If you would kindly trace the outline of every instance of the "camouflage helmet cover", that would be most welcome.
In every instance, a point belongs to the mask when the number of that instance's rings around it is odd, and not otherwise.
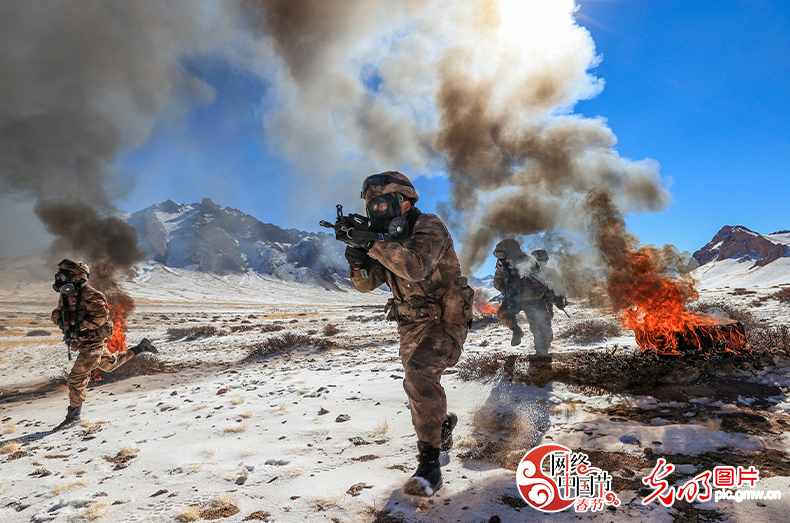
[[[58,271],[67,271],[72,273],[79,277],[84,276],[86,279],[89,278],[90,274],[89,266],[84,262],[77,260],[63,259],[58,265]]]
[[[517,259],[525,255],[521,249],[520,245],[516,240],[509,238],[505,238],[498,243],[494,251],[494,255],[498,258],[506,258],[512,260]]]
[[[543,263],[548,261],[549,260],[549,256],[547,251],[546,250],[542,248],[537,248],[539,249],[534,249],[531,253],[532,256],[540,262]]]
[[[372,175],[366,178],[363,184],[362,198],[366,199],[366,203],[377,197],[385,194],[396,193],[402,194],[405,198],[410,199],[416,202],[419,198],[413,186],[408,177],[397,171],[389,171]]]

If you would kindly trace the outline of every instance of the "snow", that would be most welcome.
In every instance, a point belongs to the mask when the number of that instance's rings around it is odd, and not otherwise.
[[[737,259],[729,259],[710,262],[692,271],[692,276],[701,281],[701,289],[708,290],[719,290],[729,288],[764,289],[781,285],[790,285],[790,257],[782,257],[763,267],[750,268],[753,260],[742,262]]]
[[[579,520],[672,522],[679,509],[640,503],[645,494],[625,489],[618,493],[624,504],[615,511],[581,515],[568,511],[552,515],[505,503],[503,499],[519,499],[514,473],[487,460],[464,457],[476,435],[475,415],[482,412],[510,412],[526,420],[524,442],[555,443],[583,452],[602,451],[641,458],[645,453],[694,455],[736,448],[741,454],[770,449],[790,451],[789,433],[732,432],[713,421],[703,424],[689,416],[678,421],[665,415],[669,409],[692,414],[703,408],[716,416],[750,412],[758,398],[745,391],[737,401],[721,401],[711,390],[674,402],[636,394],[586,393],[556,380],[541,388],[498,378],[463,382],[451,369],[443,378],[450,410],[459,415],[454,448],[445,456],[444,485],[432,499],[420,502],[400,491],[416,466],[416,440],[403,387],[395,325],[377,319],[389,294],[333,290],[276,279],[253,271],[219,276],[147,261],[136,278],[123,284],[138,303],[127,330],[130,344],[148,336],[160,350],[159,360],[173,367],[173,372],[102,383],[89,389],[81,426],[54,435],[45,432],[64,418],[67,401],[64,388],[41,387],[70,368],[61,341],[47,321],[55,296],[47,282],[0,291],[0,367],[0,390],[23,392],[0,400],[0,445],[21,438],[23,455],[12,461],[10,453],[0,454],[0,522],[68,521],[98,513],[100,522],[172,521],[190,508],[228,496],[240,511],[221,520],[236,523],[260,510],[272,521],[372,521],[385,510],[397,521],[487,522],[495,514],[505,523],[529,521],[575,522]],[[769,295],[774,284],[790,282],[779,261],[748,272],[726,260],[701,267],[702,299],[724,299],[737,306],[748,305],[756,296],[733,296],[726,288],[747,287]],[[230,328],[252,325],[282,324],[287,331],[321,338],[326,324],[336,325],[340,332],[331,338],[341,348],[324,351],[306,347],[255,362],[244,361],[251,347],[279,334]],[[781,490],[786,498],[778,501],[711,502],[694,507],[717,511],[724,521],[782,521],[789,508],[788,477],[762,478],[758,488]],[[492,353],[502,357],[534,351],[529,334],[520,348],[510,348],[508,330],[497,323],[470,331],[463,358]],[[588,345],[555,339],[553,352],[637,350],[631,333]],[[612,316],[576,303],[568,307],[572,320],[558,313],[553,321],[556,334],[578,320]],[[790,367],[786,364],[754,371],[753,382],[790,387]],[[220,335],[190,341],[169,339],[167,329],[202,325],[218,327]],[[790,319],[788,308],[771,299],[753,311],[777,324]],[[601,413],[616,405],[650,412],[644,423]],[[790,393],[767,398],[778,417],[790,411]],[[53,331],[51,337],[31,338],[24,334],[35,327]],[[111,460],[123,452],[134,454],[121,469]],[[639,479],[650,473],[649,467],[632,471]],[[698,465],[679,465],[679,471],[696,472]],[[31,474],[45,467],[51,475]]]

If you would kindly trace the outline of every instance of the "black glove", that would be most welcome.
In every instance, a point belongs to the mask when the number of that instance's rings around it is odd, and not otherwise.
[[[360,269],[364,264],[368,258],[368,250],[360,247],[355,247],[347,246],[345,252],[345,256],[349,264],[350,268],[355,269]]]

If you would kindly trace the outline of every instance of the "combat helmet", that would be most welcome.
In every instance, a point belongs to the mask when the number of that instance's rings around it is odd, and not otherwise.
[[[525,255],[521,249],[519,243],[515,240],[511,238],[505,238],[498,243],[493,253],[496,258],[501,259],[517,260]]]
[[[417,193],[409,179],[401,173],[396,171],[389,171],[368,176],[364,181],[360,197],[368,202],[373,199],[384,194],[395,193],[401,194],[407,199],[413,200],[415,203],[419,198]]]
[[[76,278],[81,278],[88,279],[90,275],[90,270],[88,265],[84,262],[78,260],[64,259],[58,265],[58,272],[65,271],[74,274]]]
[[[532,251],[531,254],[536,260],[542,264],[548,263],[549,257],[548,252],[542,248],[537,248]]]

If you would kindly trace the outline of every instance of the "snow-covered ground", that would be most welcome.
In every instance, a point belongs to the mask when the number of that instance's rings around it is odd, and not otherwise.
[[[48,319],[55,295],[50,289],[7,291],[0,300],[0,390],[26,392],[0,399],[0,484],[0,521],[185,521],[216,504],[226,516],[222,521],[446,522],[531,521],[694,521],[714,514],[723,521],[785,521],[790,509],[790,472],[761,480],[757,488],[782,490],[782,501],[722,501],[668,509],[658,504],[642,505],[643,494],[633,485],[618,491],[622,506],[595,514],[543,514],[523,504],[516,487],[515,472],[473,454],[481,435],[480,415],[501,410],[515,412],[524,421],[524,451],[531,441],[554,442],[582,452],[598,452],[618,465],[606,471],[623,480],[648,476],[656,455],[690,457],[669,480],[680,483],[709,467],[711,454],[726,452],[731,456],[768,451],[790,462],[788,433],[755,425],[746,431],[723,428],[720,418],[733,413],[754,414],[756,401],[771,405],[760,412],[770,419],[771,427],[790,426],[790,366],[758,371],[748,382],[784,388],[774,397],[720,401],[716,391],[672,403],[648,396],[583,392],[558,381],[539,388],[494,377],[481,381],[462,381],[452,368],[443,379],[450,407],[460,418],[448,464],[443,467],[444,487],[425,502],[401,495],[400,488],[416,467],[416,441],[405,396],[395,326],[380,319],[387,293],[364,294],[323,290],[247,276],[223,278],[164,271],[141,275],[129,289],[139,303],[127,329],[130,344],[148,336],[160,350],[159,359],[173,371],[90,387],[81,425],[59,434],[47,432],[64,417],[68,398],[64,388],[46,391],[37,388],[70,368],[64,348]],[[509,331],[496,322],[471,331],[462,361],[484,353],[502,356],[534,352],[529,334],[520,348],[511,348]],[[338,347],[327,350],[304,348],[245,363],[251,347],[286,332],[333,340]],[[635,348],[633,337],[628,334],[596,343],[580,344],[568,339],[554,341],[554,353]],[[579,320],[600,317],[603,313],[576,303],[568,308],[572,320],[558,313],[554,321],[555,334]],[[193,341],[169,340],[167,329],[213,325],[220,333]],[[752,311],[776,323],[790,320],[790,309],[769,299]],[[702,295],[746,307],[756,298],[720,289]],[[611,416],[612,408],[631,409],[642,417]],[[50,336],[27,336],[34,330],[49,330]],[[338,334],[323,335],[328,324],[336,326]],[[261,332],[275,324],[281,331]]]

